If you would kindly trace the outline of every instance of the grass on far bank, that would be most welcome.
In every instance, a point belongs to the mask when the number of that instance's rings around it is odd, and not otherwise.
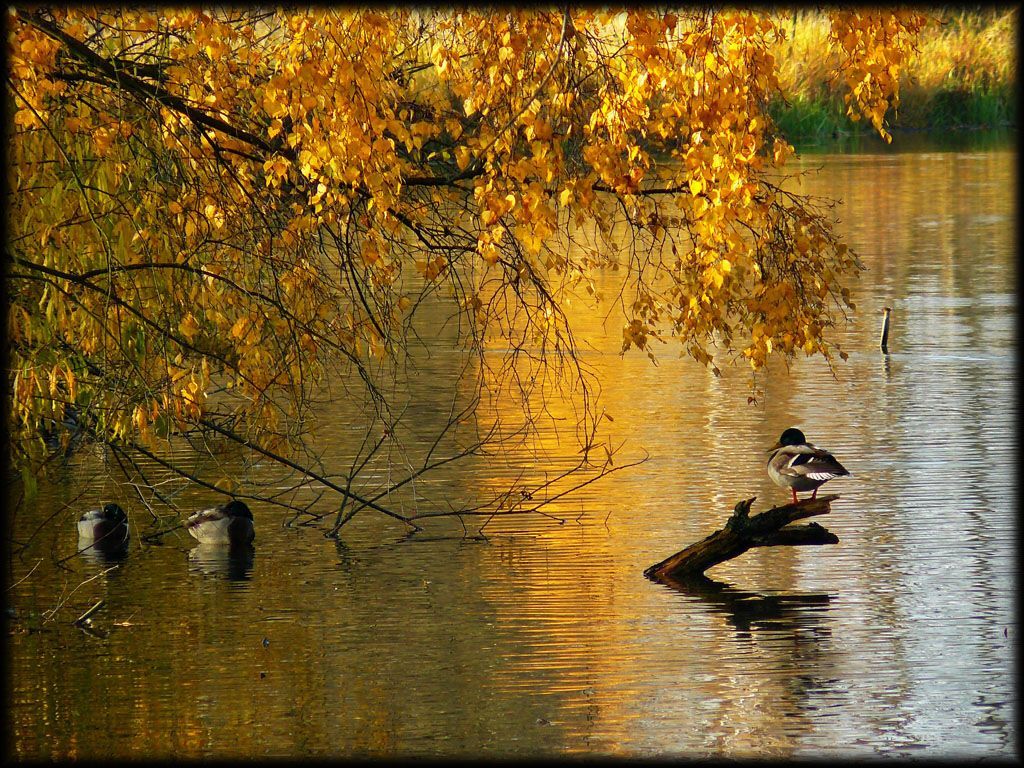
[[[940,130],[1007,127],[1016,123],[1015,79],[1017,8],[927,11],[931,20],[921,34],[916,51],[901,74],[900,103],[898,109],[890,111],[887,118],[891,130],[909,129]],[[788,36],[776,49],[781,85],[790,102],[776,101],[769,109],[782,134],[791,140],[816,140],[839,134],[870,132],[872,127],[864,121],[854,122],[847,117],[842,91],[828,75],[837,63],[837,53],[828,49],[828,14],[816,11],[795,11],[782,17],[781,24]]]

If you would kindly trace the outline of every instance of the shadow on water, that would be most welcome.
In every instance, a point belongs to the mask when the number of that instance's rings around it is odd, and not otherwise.
[[[199,544],[189,551],[189,572],[213,578],[221,578],[231,581],[250,581],[254,563],[255,549],[251,545],[225,546],[206,544]]]
[[[804,627],[821,621],[828,610],[832,599],[831,595],[819,593],[786,595],[767,595],[739,589],[729,584],[702,575],[684,580],[666,578],[658,582],[689,597],[698,599],[717,613],[723,615],[739,634],[747,635],[755,630],[775,630],[799,626]]]

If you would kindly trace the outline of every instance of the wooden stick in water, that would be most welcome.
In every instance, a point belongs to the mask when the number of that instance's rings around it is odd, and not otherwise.
[[[105,604],[105,600],[101,599],[77,619],[75,620],[74,624],[81,625],[89,621],[90,617],[100,609]]]
[[[880,342],[880,347],[883,352],[884,353],[888,354],[887,344],[889,332],[890,320],[890,316],[893,309],[889,307],[884,307],[883,310],[884,314],[883,318]]]

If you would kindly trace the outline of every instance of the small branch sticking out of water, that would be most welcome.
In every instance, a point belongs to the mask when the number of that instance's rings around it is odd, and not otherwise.
[[[100,609],[105,604],[105,600],[101,599],[90,608],[75,621],[74,624],[81,625],[89,621],[90,617]]]
[[[43,612],[43,617],[44,621],[50,621],[65,604],[76,591],[86,584],[102,576],[119,567],[121,564],[115,564],[97,573],[80,583],[65,596],[61,597],[57,605],[50,609]],[[86,618],[97,608],[95,607],[81,617]]]
[[[882,327],[880,341],[880,348],[883,353],[888,354],[888,350],[887,346],[890,323],[890,316],[892,312],[892,308],[888,307],[884,307],[883,310],[884,314],[882,323]]]

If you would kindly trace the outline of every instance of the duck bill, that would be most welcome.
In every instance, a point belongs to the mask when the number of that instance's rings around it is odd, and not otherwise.
[[[775,451],[782,447],[782,443],[777,441],[773,446],[766,450],[766,452],[770,453]]]

